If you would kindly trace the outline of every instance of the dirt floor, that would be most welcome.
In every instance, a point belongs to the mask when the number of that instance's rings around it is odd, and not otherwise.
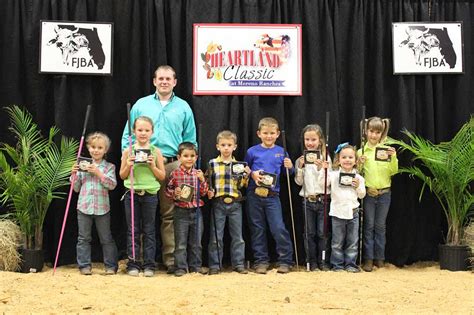
[[[321,313],[342,314],[363,313],[436,313],[474,314],[474,272],[453,272],[441,270],[436,263],[420,263],[402,268],[390,265],[370,273],[322,272],[292,272],[288,274],[277,274],[275,268],[266,275],[259,275],[252,272],[246,275],[228,271],[218,275],[189,274],[179,278],[168,275],[163,271],[158,272],[153,278],[131,277],[125,274],[125,264],[121,261],[119,274],[110,276],[104,276],[101,264],[94,264],[93,276],[81,276],[74,265],[59,267],[53,277],[52,269],[46,267],[41,273],[24,274],[11,272],[0,272],[0,313],[182,313],[186,314],[195,313],[225,314],[232,313],[312,314]]]

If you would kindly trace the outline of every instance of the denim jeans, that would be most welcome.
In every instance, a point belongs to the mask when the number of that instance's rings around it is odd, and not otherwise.
[[[201,242],[203,231],[203,220],[201,210],[200,208],[182,208],[175,206],[173,219],[174,229],[175,248],[174,253],[174,262],[177,269],[185,270],[196,271],[202,267],[202,246]]]
[[[213,268],[218,269],[222,264],[224,243],[223,242],[224,230],[226,218],[228,218],[229,233],[231,238],[231,262],[233,268],[240,267],[244,267],[245,251],[245,243],[242,234],[242,206],[240,202],[235,202],[231,204],[226,204],[220,199],[213,200],[213,204],[210,217],[210,237],[208,249],[209,255],[209,268]],[[216,231],[217,229],[217,235],[219,247],[219,254],[218,256],[216,237]],[[214,217],[216,228],[214,228]]]
[[[76,247],[77,253],[77,261],[79,268],[91,267],[91,253],[92,225],[94,221],[96,228],[102,247],[104,264],[106,269],[112,269],[116,271],[118,267],[117,258],[117,248],[111,233],[110,224],[110,212],[103,215],[87,215],[77,210],[78,222],[78,242]]]
[[[304,237],[304,243],[306,255],[306,259],[312,266],[317,265],[321,266],[328,263],[330,255],[329,230],[330,229],[326,228],[326,236],[324,232],[324,206],[323,202],[310,202],[306,199],[306,221]],[[326,224],[328,224],[330,218],[327,214],[326,219]],[[303,212],[304,210],[304,201],[303,199]],[[324,260],[322,256],[324,250]],[[327,213],[329,213],[329,209],[327,209]]]
[[[358,253],[359,213],[354,213],[353,219],[341,219],[336,217],[332,217],[332,241],[331,245],[332,247],[330,263],[334,269],[343,269],[351,266],[357,268],[357,264],[356,261]]]
[[[278,264],[291,266],[293,263],[293,251],[291,239],[283,221],[282,214],[282,210],[279,196],[259,197],[252,191],[248,191],[247,198],[247,209],[248,219],[251,235],[251,242],[255,265],[262,264],[268,265],[270,260],[268,251],[267,236],[267,223],[276,244],[276,250],[278,257]]]
[[[155,222],[158,200],[157,195],[146,194],[142,196],[135,194],[134,197],[134,228],[135,260],[132,257],[132,244],[131,203],[130,192],[127,192],[125,196],[124,202],[127,225],[127,254],[129,259],[127,265],[127,270],[139,268],[155,270],[156,240],[156,235]],[[143,234],[143,263],[141,267],[139,261],[140,245],[140,235]]]
[[[364,247],[363,245],[364,253],[364,259],[369,260],[385,260],[386,229],[386,222],[391,200],[391,192],[387,192],[377,197],[366,196],[364,199],[364,220],[363,227],[364,225],[363,237]]]

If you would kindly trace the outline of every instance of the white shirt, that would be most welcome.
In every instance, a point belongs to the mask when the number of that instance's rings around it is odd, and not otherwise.
[[[358,174],[354,175],[359,181],[359,185],[357,189],[352,186],[344,186],[339,184],[339,179],[340,169],[336,171],[331,171],[327,174],[329,178],[328,183],[331,187],[331,198],[330,211],[329,215],[342,219],[353,219],[354,209],[360,205],[358,199],[364,198],[366,194],[365,181],[363,177]],[[320,183],[324,184],[324,175],[319,177]]]
[[[310,195],[315,195],[324,194],[324,175],[325,171],[322,167],[319,171],[315,164],[307,164],[302,168],[300,168],[300,160],[298,159],[295,164],[296,169],[295,176],[295,182],[302,187],[299,193],[300,197],[306,197]],[[319,182],[319,176],[323,176],[323,182]],[[330,195],[330,187],[328,187],[326,193]],[[331,163],[330,158],[328,163]],[[328,170],[328,176],[329,172]],[[328,179],[329,180],[329,175]]]

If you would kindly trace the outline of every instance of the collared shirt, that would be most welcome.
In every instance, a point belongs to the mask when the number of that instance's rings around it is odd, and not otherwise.
[[[117,184],[114,164],[108,162],[103,159],[100,164],[97,166],[104,175],[100,178],[87,172],[77,172],[77,177],[74,183],[74,191],[79,192],[79,196],[77,205],[77,209],[81,212],[88,215],[103,215],[110,211],[109,196],[108,192],[116,187]],[[70,181],[72,181],[72,177],[71,175]]]
[[[196,192],[199,183],[200,196],[206,196],[208,189],[208,184],[206,181],[200,182],[197,176],[197,169],[193,168],[187,171],[181,164],[178,168],[171,172],[169,181],[166,190],[166,196],[171,199],[173,199],[176,206],[183,208],[194,208],[198,207],[197,198],[198,194]],[[188,202],[176,200],[174,195],[175,189],[179,187],[184,184],[194,187],[195,191],[192,200]],[[199,207],[204,205],[202,198],[199,198]]]
[[[185,142],[191,142],[197,145],[196,140],[196,131],[194,117],[191,109],[188,103],[182,99],[178,97],[173,93],[167,105],[163,107],[158,98],[157,93],[139,99],[132,108],[130,114],[130,118],[132,126],[136,118],[140,116],[146,116],[152,119],[154,126],[154,132],[150,140],[151,143],[160,149],[164,157],[175,157],[177,154],[177,150],[180,143]],[[122,151],[129,146],[128,122],[124,129],[121,143],[122,147]],[[132,139],[134,142],[134,137],[132,134]]]
[[[238,199],[241,195],[239,189],[246,186],[248,182],[249,177],[247,175],[241,176],[232,175],[232,162],[237,162],[233,156],[231,161],[226,162],[222,160],[221,156],[218,157],[209,161],[208,174],[210,177],[210,182],[211,188],[215,190],[215,197],[230,196]]]
[[[295,164],[295,182],[302,187],[299,193],[301,197],[313,195],[317,195],[324,194],[324,182],[320,183],[318,179],[320,175],[325,175],[325,171],[322,167],[319,171],[316,164],[305,164],[303,169],[300,167],[299,158]],[[330,195],[330,187],[326,187],[326,193]],[[331,166],[331,160],[328,156],[328,161]]]
[[[365,197],[366,192],[364,179],[361,175],[357,174],[355,176],[359,181],[359,187],[355,188],[351,186],[344,186],[339,184],[340,170],[334,171],[329,171],[328,174],[329,179],[327,184],[331,186],[331,198],[330,211],[329,215],[342,219],[353,219],[354,210],[359,206],[358,198],[361,199]],[[324,175],[320,173],[319,180],[320,183],[324,183]]]
[[[280,174],[282,171],[282,169],[285,174],[284,159],[286,156],[284,150],[281,146],[275,145],[271,148],[265,148],[262,144],[258,144],[248,149],[244,160],[248,163],[248,165],[252,171],[262,170],[269,173],[276,174],[277,177],[275,185],[271,190],[275,192],[280,192]],[[254,190],[257,186],[254,180],[251,179],[248,186],[248,190]],[[294,170],[293,168],[289,172],[293,174]]]
[[[387,147],[382,144],[378,144],[374,147],[369,147],[368,142],[364,147],[364,154],[366,157],[366,161],[363,167],[363,174],[366,182],[366,186],[371,188],[378,189],[388,188],[391,187],[391,177],[398,172],[398,160],[396,154],[392,155],[390,162],[382,161],[376,161],[375,157],[376,147]],[[358,149],[358,156],[362,156],[362,149]]]

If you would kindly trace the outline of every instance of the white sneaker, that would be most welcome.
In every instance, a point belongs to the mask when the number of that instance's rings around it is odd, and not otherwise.
[[[145,269],[144,272],[144,276],[147,277],[153,277],[154,275],[154,270],[150,269]]]
[[[137,277],[139,276],[139,270],[137,269],[132,269],[128,270],[127,274],[130,276]]]

